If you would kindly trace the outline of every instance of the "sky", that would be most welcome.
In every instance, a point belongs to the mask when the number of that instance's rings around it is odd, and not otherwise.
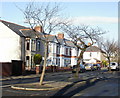
[[[64,16],[75,20],[74,23],[75,24],[82,24],[89,25],[93,27],[97,27],[97,26],[106,31],[108,31],[108,33],[104,35],[104,38],[112,40],[113,39],[118,39],[118,2],[97,2],[93,1],[95,2],[57,2],[63,7],[62,12],[62,16]],[[22,25],[27,26],[24,22],[24,16],[23,14],[17,7],[24,9],[28,1],[24,2],[10,2],[6,1],[8,2],[0,2],[0,19],[15,23]],[[37,2],[37,4],[40,4],[42,2]]]

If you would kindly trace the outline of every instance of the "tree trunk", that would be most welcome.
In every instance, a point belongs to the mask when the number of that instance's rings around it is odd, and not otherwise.
[[[109,71],[111,71],[110,64],[110,58],[108,57],[109,69]]]
[[[79,56],[78,57],[77,66],[76,73],[76,77],[80,76],[79,75],[80,63],[83,58],[83,55],[84,51],[81,51]]]
[[[42,85],[45,73],[46,66],[47,60],[47,55],[48,47],[48,43],[46,41],[45,46],[45,50],[44,59],[44,63],[42,73],[40,79],[40,85]]]

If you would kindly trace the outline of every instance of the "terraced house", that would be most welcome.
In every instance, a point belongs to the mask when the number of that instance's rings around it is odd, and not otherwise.
[[[0,50],[0,54],[1,54],[0,58],[0,62],[5,68],[5,64],[7,69],[9,73],[9,74],[15,71],[16,72],[17,72],[15,64],[16,65],[20,64],[20,66],[25,66],[24,69],[26,70],[30,70],[33,68],[35,68],[35,63],[34,65],[33,58],[34,54],[38,53],[44,56],[44,42],[40,39],[44,39],[43,34],[41,31],[43,29],[40,27],[35,27],[33,31],[29,28],[13,23],[2,20],[0,20],[0,47],[2,47]],[[66,67],[70,65],[75,65],[77,62],[77,50],[75,46],[74,46],[72,42],[64,38],[64,34],[59,32],[57,36],[53,35],[47,35],[45,32],[44,35],[48,36],[49,41],[48,52],[47,62],[47,66],[52,65],[62,67]],[[10,72],[9,71],[10,71],[8,67],[12,66],[14,69]],[[13,66],[14,64],[14,67]],[[20,68],[19,69],[20,71]],[[22,68],[21,69],[22,71]],[[3,70],[4,72],[4,69]]]
[[[71,41],[64,38],[64,34],[62,33],[58,33],[58,34],[57,36],[53,35],[49,35],[49,41],[48,56],[48,66],[51,65],[53,65],[61,67],[65,67],[72,66],[76,64],[77,64],[77,50],[73,43]]]
[[[35,54],[40,54],[43,56],[43,60],[44,60],[44,41],[42,40],[46,40],[43,35],[44,35],[47,37],[48,37],[49,44],[48,45],[47,65],[45,66],[51,66],[65,67],[72,66],[77,64],[77,57],[79,52],[74,44],[69,40],[64,37],[64,33],[59,33],[56,35],[49,35],[45,33],[42,33],[42,27],[40,26],[36,26],[33,30],[29,28],[13,23],[2,20],[0,20],[0,60],[0,64],[2,67],[4,74],[11,74],[15,73],[15,74],[19,72],[21,75],[23,70],[28,70],[35,69],[35,67],[36,67],[34,63],[33,58]],[[85,52],[83,56],[83,61],[87,63],[99,63],[104,59],[103,54],[98,47],[94,46],[90,46]],[[43,65],[43,61],[42,61],[41,66]]]
[[[39,46],[43,44],[39,38],[37,38],[42,36],[42,33],[38,33],[40,32],[34,30],[34,31],[26,27],[13,23],[1,20],[0,21],[0,53],[0,65],[2,66],[3,72],[2,74],[6,75],[10,75],[14,73],[15,74],[19,73],[22,74],[22,71],[25,70],[30,70],[30,69],[35,67],[33,60],[33,58],[34,54],[38,53],[42,54],[44,52],[41,52],[43,48],[39,48],[41,47]]]

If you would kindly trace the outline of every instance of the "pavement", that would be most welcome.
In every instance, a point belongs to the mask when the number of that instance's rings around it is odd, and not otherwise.
[[[26,75],[14,76],[4,77],[0,77],[0,81],[11,80],[15,79],[28,78],[33,78],[40,77],[42,75],[40,74],[28,74],[30,75]],[[63,73],[61,72],[54,72],[54,74],[58,74]],[[50,73],[45,73],[45,75],[48,75],[52,73]],[[71,73],[71,71],[67,72],[63,72],[65,73]]]
[[[40,74],[29,74],[31,75],[27,75],[15,76],[4,77],[0,77],[0,81],[9,80],[17,79],[26,78],[33,78],[40,77],[42,75]],[[61,72],[53,72],[56,74],[63,73]],[[104,70],[107,68],[104,67],[100,69]],[[69,72],[63,72],[66,73],[71,73],[71,71]],[[47,75],[51,73],[45,73]],[[107,73],[109,72],[105,72],[103,73]],[[110,73],[111,73],[111,72],[110,71]]]
[[[33,74],[24,76],[23,75],[19,76],[15,76],[3,77],[0,78],[0,81],[9,80],[16,79],[27,78],[31,78],[40,77],[40,74]]]
[[[87,84],[89,80],[89,82],[90,84],[98,80],[98,78],[94,77],[89,77],[86,79],[87,78],[83,79],[80,78],[76,79],[74,77],[72,78],[68,78],[68,81],[43,81],[43,85],[41,85],[40,87],[39,82],[32,83],[22,84],[15,84],[11,86],[11,88],[19,90],[30,90],[34,91],[37,90],[35,91],[44,90],[55,90],[60,89],[73,84],[78,85],[82,85],[80,86]]]

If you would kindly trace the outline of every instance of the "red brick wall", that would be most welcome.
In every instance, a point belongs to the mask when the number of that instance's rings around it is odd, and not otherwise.
[[[0,62],[0,68],[2,68],[2,72],[0,72],[0,75],[5,76],[10,76],[12,73],[12,63],[7,62],[3,63]]]

